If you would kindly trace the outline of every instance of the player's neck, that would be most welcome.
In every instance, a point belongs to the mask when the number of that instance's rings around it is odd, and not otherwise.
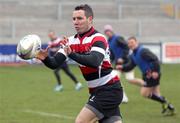
[[[87,34],[91,32],[93,30],[94,30],[93,26],[92,26],[88,29],[89,30],[81,34],[77,34],[81,37],[82,37]]]

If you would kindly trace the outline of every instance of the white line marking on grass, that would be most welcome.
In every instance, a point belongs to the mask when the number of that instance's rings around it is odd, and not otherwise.
[[[63,119],[61,118],[65,119],[74,120],[75,118],[71,116],[64,115],[51,113],[44,112],[40,111],[36,111],[28,109],[26,110],[23,111],[23,112],[35,114],[37,114],[41,116],[45,116],[52,117],[60,118]]]

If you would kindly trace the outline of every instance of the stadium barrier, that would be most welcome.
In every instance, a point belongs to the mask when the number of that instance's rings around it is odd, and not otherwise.
[[[154,53],[155,53],[162,63],[180,63],[180,42],[172,42],[154,43],[149,43],[145,42],[147,43],[142,43],[143,46],[149,49]],[[22,64],[26,63],[31,64],[37,64],[41,63],[39,61],[35,59],[29,60],[24,60],[19,57],[16,52],[16,44],[0,44],[0,64]],[[73,64],[76,63],[71,60],[67,61],[71,64]],[[47,47],[47,44],[43,44],[42,47],[43,48]]]
[[[26,63],[31,64],[38,64],[39,62],[39,61],[35,59],[29,60],[24,60],[20,58],[17,54],[16,50],[17,46],[16,44],[0,44],[0,64],[22,64]],[[47,47],[47,44],[43,44],[42,47],[43,48]]]
[[[165,42],[167,43],[163,43],[162,46],[162,61],[165,63],[180,63],[180,42]]]

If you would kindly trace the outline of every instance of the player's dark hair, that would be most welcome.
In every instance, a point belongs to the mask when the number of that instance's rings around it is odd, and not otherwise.
[[[133,40],[137,41],[136,37],[134,36],[132,36],[127,39],[129,40],[133,39]]]
[[[74,10],[84,10],[85,11],[85,15],[87,18],[91,16],[92,16],[92,19],[94,17],[92,8],[88,5],[86,4],[81,4],[83,5],[76,6]]]

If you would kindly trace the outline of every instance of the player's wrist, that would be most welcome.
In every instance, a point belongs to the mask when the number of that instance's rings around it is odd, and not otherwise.
[[[44,50],[39,50],[41,51],[37,51],[35,57],[36,58],[42,61],[43,60],[45,60],[48,56],[48,52]]]

